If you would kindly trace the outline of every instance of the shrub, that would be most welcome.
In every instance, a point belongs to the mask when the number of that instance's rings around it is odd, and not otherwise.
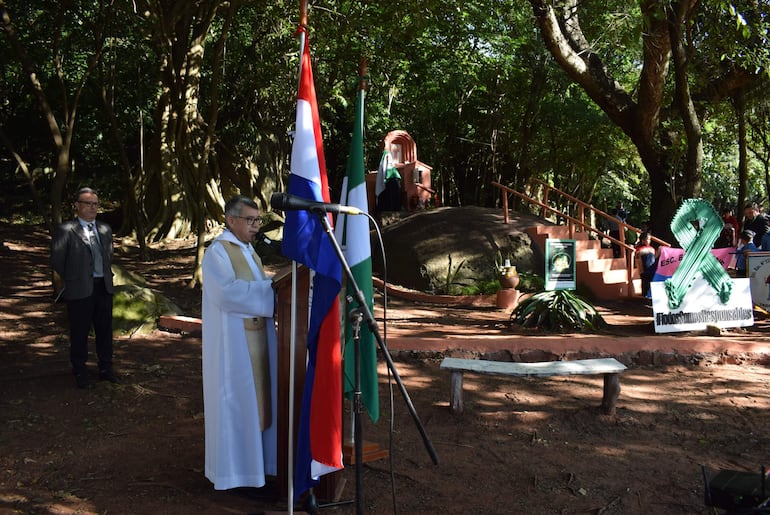
[[[520,292],[536,292],[541,290],[544,288],[545,282],[542,276],[529,272],[524,272],[520,271],[519,274],[520,279],[517,288]]]
[[[540,291],[522,301],[511,314],[512,321],[525,327],[538,328],[549,331],[566,332],[578,331],[583,332],[597,331],[607,324],[593,305],[589,302],[568,290],[553,290],[551,291]]]

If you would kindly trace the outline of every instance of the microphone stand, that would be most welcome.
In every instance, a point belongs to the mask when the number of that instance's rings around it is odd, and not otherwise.
[[[347,284],[353,288],[353,296],[359,307],[351,313],[351,317],[362,317],[375,338],[419,432],[430,458],[435,465],[439,464],[438,456],[428,436],[405,387],[396,369],[394,362],[380,333],[375,319],[364,297],[363,293],[358,286],[349,265],[339,244],[334,236],[333,231],[326,212],[320,207],[314,207],[309,210],[318,216],[326,234],[329,238],[341,264],[347,280]],[[361,415],[362,410],[360,376],[360,355],[357,335],[355,343],[354,357],[355,361],[354,424],[356,468],[356,513],[363,514],[362,449],[363,443],[362,438]]]
[[[361,385],[360,342],[360,328],[363,317],[363,311],[359,308],[351,310],[350,315],[354,338],[354,389],[353,398],[354,422],[354,442],[356,489],[356,502],[357,514],[361,514],[363,505],[363,451],[362,428],[362,417],[363,409]]]

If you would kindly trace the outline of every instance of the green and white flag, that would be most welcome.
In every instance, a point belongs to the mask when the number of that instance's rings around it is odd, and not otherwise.
[[[335,236],[343,250],[356,282],[368,304],[369,309],[373,312],[373,293],[371,251],[369,229],[369,219],[365,216],[344,215],[340,213],[335,226]],[[340,204],[355,207],[364,212],[368,212],[363,145],[364,123],[364,102],[365,92],[362,86],[358,93],[354,126],[347,165],[346,176],[343,181]],[[366,324],[362,323],[360,327],[360,349],[362,401],[372,421],[377,422],[379,415],[379,406],[376,343],[373,335]],[[345,316],[346,322],[345,336],[343,386],[344,391],[349,394],[355,390],[355,368],[353,335],[349,317]],[[358,306],[355,300],[344,312]]]

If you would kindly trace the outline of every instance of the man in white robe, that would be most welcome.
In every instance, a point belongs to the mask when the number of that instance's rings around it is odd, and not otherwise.
[[[202,321],[203,343],[202,357],[205,428],[205,476],[220,490],[242,487],[263,487],[266,483],[266,476],[275,476],[277,471],[277,340],[273,316],[275,304],[272,280],[265,275],[260,261],[251,244],[260,228],[258,206],[249,197],[237,196],[225,204],[226,230],[210,244],[202,261]]]

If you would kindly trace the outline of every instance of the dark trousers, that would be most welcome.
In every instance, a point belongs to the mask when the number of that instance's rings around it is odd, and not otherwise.
[[[645,271],[641,274],[642,290],[642,294],[644,297],[648,297],[650,293],[651,283],[654,276],[654,271]]]
[[[70,357],[74,373],[78,374],[86,371],[86,365],[88,358],[88,337],[92,326],[95,334],[95,344],[99,371],[111,370],[112,366],[113,347],[112,336],[112,318],[113,296],[106,291],[103,279],[95,279],[93,295],[85,298],[67,301],[67,308],[70,331]]]
[[[621,255],[621,248],[619,244],[611,240],[611,247],[613,251],[613,257],[618,259]],[[620,230],[609,230],[609,236],[616,239],[620,239]]]

